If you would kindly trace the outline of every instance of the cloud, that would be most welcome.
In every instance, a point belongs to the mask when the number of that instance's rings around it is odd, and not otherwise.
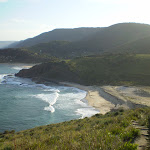
[[[2,2],[7,2],[9,0],[0,0],[0,4]]]

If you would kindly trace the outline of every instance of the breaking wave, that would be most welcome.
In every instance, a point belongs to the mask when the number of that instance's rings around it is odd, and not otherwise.
[[[44,107],[44,110],[54,113],[55,111],[56,107],[58,109],[63,111],[64,110],[69,110],[69,111],[73,110],[76,115],[81,116],[81,118],[88,117],[89,117],[100,112],[95,109],[95,108],[89,106],[86,100],[83,99],[86,97],[86,91],[81,90],[73,87],[57,86],[49,86],[42,84],[37,84],[33,82],[29,79],[21,78],[17,77],[16,78],[14,74],[0,74],[0,84],[5,84],[19,86],[29,88],[33,89],[32,88],[40,89],[42,91],[40,94],[32,95],[32,96],[41,100],[49,104],[47,105],[49,106]],[[54,109],[54,106],[56,103],[58,99],[59,98],[58,104],[57,104]],[[19,68],[15,68],[18,69],[19,71]]]
[[[44,101],[48,103],[49,105],[49,106],[44,108],[44,110],[46,110],[52,112],[52,113],[55,112],[55,108],[52,106],[56,103],[58,96],[59,98],[59,95],[57,92],[50,94],[38,94],[33,96]]]
[[[5,74],[1,74],[0,77],[0,84],[2,84],[5,79],[3,78],[7,75]]]

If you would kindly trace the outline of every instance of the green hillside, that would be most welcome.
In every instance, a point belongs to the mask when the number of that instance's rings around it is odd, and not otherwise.
[[[104,28],[84,28],[86,27],[82,28],[68,29],[57,29],[44,33],[41,34],[35,37],[24,40],[12,45],[12,48],[21,47],[27,47],[35,45],[40,43],[44,43],[52,41],[60,40],[61,41],[78,41],[86,37],[86,36],[90,36],[91,35],[98,31],[102,30]]]
[[[68,81],[75,82],[87,85],[141,85],[150,85],[150,54],[135,54],[137,55],[131,54],[119,54],[115,55],[104,55],[96,56],[80,57],[75,59],[69,60],[63,61],[65,62],[46,63],[36,66],[28,70],[24,70],[20,71],[17,75],[22,77],[39,78],[43,78],[48,80],[59,81]]]
[[[70,55],[71,49],[70,52],[69,51],[67,55],[66,50],[67,48],[71,42],[67,41],[53,41],[51,42],[45,43],[41,43],[31,47],[28,47],[28,50],[34,52],[41,54],[44,54],[53,56],[61,58],[65,58],[66,56]]]
[[[39,53],[39,52],[45,54],[50,55],[61,58],[74,58],[80,56],[97,55],[107,53],[150,53],[149,45],[150,41],[150,25],[131,23],[122,23],[120,24],[112,25],[112,26],[99,30],[91,35],[84,37],[86,38],[80,39],[79,37],[78,41],[59,41],[59,40],[46,43],[40,43],[31,47],[27,48],[31,51]]]
[[[35,63],[46,62],[51,60],[55,60],[56,58],[50,56],[42,55],[44,54],[39,55],[41,54],[31,52],[25,49],[2,49],[4,50],[0,50],[0,63],[7,63],[11,62],[12,63],[16,62],[23,63]]]
[[[139,53],[143,54],[146,53],[144,54],[149,54],[150,52],[150,36],[140,39],[130,42],[127,43],[120,46],[116,47],[110,51],[113,51],[115,53],[126,53],[124,52],[131,53],[137,53],[141,54]]]
[[[134,23],[119,23],[121,24],[116,24],[108,27],[103,30],[100,31],[102,32],[97,32],[96,34],[91,36],[83,41],[85,41],[85,43],[83,44],[90,46],[90,48],[97,48],[97,49],[105,51],[106,50],[110,50],[116,47],[117,46],[130,42],[137,40],[142,39],[145,37],[146,37],[150,36],[150,25]]]
[[[102,56],[86,57],[73,60],[69,63],[71,67],[76,72],[77,72],[84,81],[89,84],[97,84],[95,85],[103,84],[107,84],[118,85],[123,84],[140,85],[150,85],[150,69],[149,71],[150,63],[150,55],[139,55],[141,54],[134,55],[130,55],[126,54],[124,55],[106,55]]]

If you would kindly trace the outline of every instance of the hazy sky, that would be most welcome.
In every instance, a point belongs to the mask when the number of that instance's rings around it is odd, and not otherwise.
[[[87,27],[100,27],[109,26],[113,24],[124,22],[133,22],[150,24],[150,0],[0,0],[0,41],[13,40],[22,40],[31,37],[35,36],[43,32],[49,31],[56,28],[66,28]]]

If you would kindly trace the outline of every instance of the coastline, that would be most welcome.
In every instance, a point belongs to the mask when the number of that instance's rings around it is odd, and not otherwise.
[[[85,99],[87,100],[88,104],[89,105],[97,109],[102,114],[104,114],[108,112],[115,107],[113,104],[106,100],[101,96],[100,97],[99,92],[97,88],[93,86],[86,86],[74,83],[66,82],[59,82],[59,84],[66,86],[74,87],[85,91],[87,92]]]
[[[110,111],[112,110],[121,108],[126,109],[131,109],[139,107],[144,107],[148,105],[145,105],[133,102],[127,99],[115,94],[115,92],[111,92],[111,93],[107,91],[105,86],[86,86],[74,83],[66,82],[59,82],[60,85],[68,86],[77,88],[83,90],[87,92],[87,94],[85,98],[87,100],[88,104],[89,105],[95,108],[100,111],[100,114],[105,114]]]
[[[117,86],[109,86],[111,85],[105,86],[87,86],[76,83],[64,81],[53,80],[45,78],[33,77],[35,78],[29,78],[36,83],[45,84],[45,85],[49,85],[49,83],[54,83],[54,84],[66,86],[73,87],[83,90],[87,92],[86,97],[83,99],[87,100],[88,105],[93,107],[97,110],[98,110],[100,114],[105,114],[116,109],[129,109],[145,107],[150,106],[150,86],[148,91],[149,95],[146,99],[144,97],[144,95],[138,96],[138,93],[136,93],[136,90],[142,91],[146,90],[144,89],[145,87],[144,86],[138,87]],[[124,92],[126,92],[126,89],[132,89],[130,88],[134,88],[134,90],[129,90],[128,92],[124,94]],[[146,100],[147,99],[148,97],[148,100]]]

